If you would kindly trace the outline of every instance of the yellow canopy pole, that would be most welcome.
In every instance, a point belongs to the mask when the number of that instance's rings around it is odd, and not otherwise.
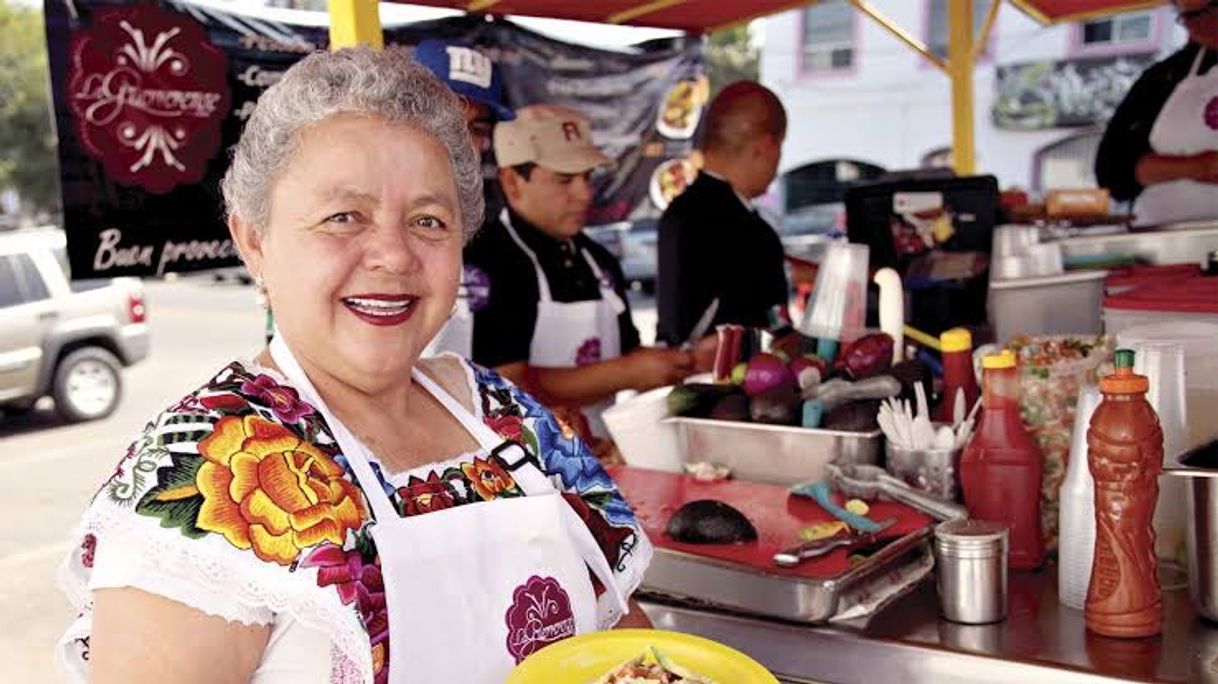
[[[383,47],[383,33],[379,18],[377,0],[327,0],[330,17],[330,35],[331,49],[335,50],[356,45],[366,45],[379,49]]]
[[[954,167],[958,175],[972,175],[975,171],[975,151],[973,105],[973,33],[972,0],[947,0],[949,12],[948,72],[951,82],[952,100],[953,136],[952,150]]]

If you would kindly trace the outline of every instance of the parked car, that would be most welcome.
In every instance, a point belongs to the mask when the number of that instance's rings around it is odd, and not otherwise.
[[[653,293],[658,270],[658,219],[641,219],[632,222],[626,221],[587,228],[586,233],[595,240],[606,247],[621,263],[624,275],[631,288],[649,293]]]
[[[64,233],[56,228],[0,233],[0,410],[10,414],[29,410],[41,396],[53,396],[56,410],[70,423],[108,417],[116,408],[122,395],[122,369],[145,359],[149,352],[149,330],[142,285],[138,279],[124,278],[80,281],[70,281]]]

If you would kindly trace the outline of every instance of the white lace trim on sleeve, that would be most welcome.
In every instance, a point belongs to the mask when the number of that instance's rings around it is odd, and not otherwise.
[[[161,528],[153,518],[142,518],[130,510],[105,500],[103,494],[93,503],[73,536],[78,545],[60,567],[58,582],[80,616],[59,641],[60,662],[75,674],[87,672],[87,641],[91,626],[92,590],[105,587],[131,586],[178,601],[207,614],[249,625],[270,623],[276,614],[287,614],[304,625],[330,634],[339,664],[332,674],[332,682],[371,682],[373,669],[369,639],[354,606],[344,605],[333,587],[318,587],[316,568],[289,568],[260,560],[251,552],[237,549],[215,534],[195,540],[184,536],[179,530]]]

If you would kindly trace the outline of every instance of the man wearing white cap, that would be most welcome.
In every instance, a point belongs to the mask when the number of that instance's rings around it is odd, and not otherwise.
[[[593,196],[591,172],[613,162],[593,145],[588,119],[573,109],[547,105],[520,108],[514,121],[498,123],[494,131],[494,148],[507,207],[474,238],[465,250],[466,269],[476,283],[470,288],[470,306],[474,314],[472,359],[529,388],[550,405],[582,407],[593,436],[605,436],[598,412],[621,389],[643,390],[677,382],[692,371],[692,355],[681,351],[640,347],[638,333],[631,318],[620,265],[606,249],[582,233]]]

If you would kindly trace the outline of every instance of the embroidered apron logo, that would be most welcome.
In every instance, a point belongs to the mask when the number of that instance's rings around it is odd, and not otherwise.
[[[507,649],[518,664],[534,652],[550,644],[575,635],[575,620],[568,595],[554,578],[533,576],[525,584],[514,591],[512,604],[505,615],[508,628]]]
[[[600,362],[602,359],[602,346],[600,338],[594,337],[588,339],[581,344],[577,351],[576,366],[582,366]]]
[[[461,288],[464,292],[459,292],[459,297],[463,295],[467,298],[469,311],[478,312],[488,304],[489,300],[491,285],[489,276],[482,270],[476,266],[466,265],[463,269]]]
[[[1218,131],[1218,96],[1216,96],[1210,100],[1205,108],[1204,115],[1204,120],[1206,124],[1210,129]]]
[[[75,116],[76,130],[88,152],[104,164],[107,174],[123,184],[139,186],[156,193],[166,193],[177,185],[200,182],[210,161],[220,149],[220,125],[231,107],[225,54],[211,44],[202,26],[181,14],[146,5],[99,12],[95,25],[72,36],[68,102]]]

